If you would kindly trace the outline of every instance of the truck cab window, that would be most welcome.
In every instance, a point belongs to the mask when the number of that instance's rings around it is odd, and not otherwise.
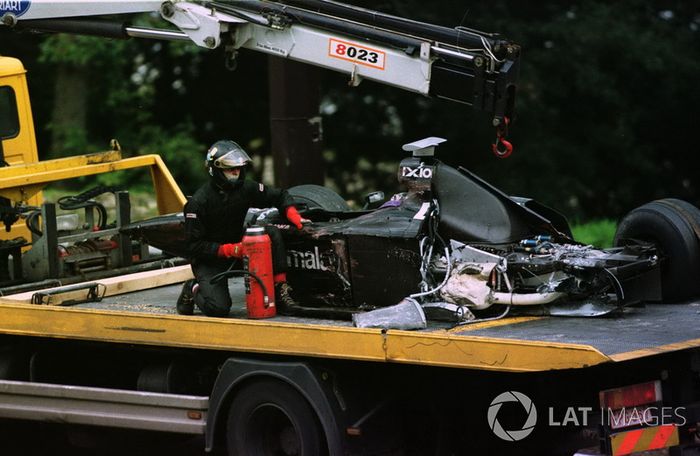
[[[19,132],[19,119],[17,111],[15,94],[13,89],[9,86],[0,86],[0,140],[15,137]]]

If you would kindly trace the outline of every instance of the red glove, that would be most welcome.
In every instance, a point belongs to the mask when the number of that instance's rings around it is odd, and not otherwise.
[[[302,218],[294,206],[288,206],[285,213],[287,219],[294,225],[295,225],[297,229],[302,230]]]
[[[227,258],[241,258],[243,255],[243,247],[241,243],[230,243],[226,244],[221,244],[218,249],[217,254],[218,257]]]

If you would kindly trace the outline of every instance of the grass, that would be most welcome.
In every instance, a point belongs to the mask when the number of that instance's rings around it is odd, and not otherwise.
[[[616,222],[609,219],[601,219],[572,225],[572,230],[574,237],[574,239],[582,243],[593,245],[600,248],[605,248],[612,247],[612,244],[616,228]]]

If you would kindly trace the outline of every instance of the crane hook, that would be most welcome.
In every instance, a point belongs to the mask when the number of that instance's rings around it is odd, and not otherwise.
[[[492,144],[492,151],[496,157],[501,158],[508,158],[512,154],[513,148],[512,143],[506,140],[501,137],[497,137],[496,143]],[[499,149],[499,145],[503,145],[503,149]]]
[[[495,143],[492,144],[492,151],[496,157],[501,158],[508,158],[512,154],[513,148],[513,144],[505,139],[508,133],[508,127],[510,120],[508,117],[504,117],[502,122],[498,123],[496,127],[496,138]]]

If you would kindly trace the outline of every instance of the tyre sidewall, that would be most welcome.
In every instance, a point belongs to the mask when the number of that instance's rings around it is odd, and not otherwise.
[[[662,292],[664,300],[674,302],[686,299],[700,292],[700,285],[697,279],[700,274],[700,244],[690,224],[672,208],[660,202],[652,202],[630,212],[619,224],[614,241],[614,245],[620,245],[623,239],[636,239],[653,242],[659,250],[660,255],[666,259],[662,262],[661,272]]]
[[[319,208],[331,212],[342,212],[350,210],[346,200],[329,188],[318,185],[308,184],[291,187],[287,191],[295,202],[308,205],[309,208]]]
[[[307,401],[299,392],[289,385],[277,380],[262,380],[244,387],[236,394],[232,402],[227,419],[227,446],[229,454],[241,456],[268,456],[251,447],[254,433],[262,431],[258,429],[251,429],[253,416],[260,406],[274,406],[284,413],[292,424],[295,430],[301,445],[301,455],[306,456],[315,456],[321,454],[321,432],[319,423],[313,410]]]

